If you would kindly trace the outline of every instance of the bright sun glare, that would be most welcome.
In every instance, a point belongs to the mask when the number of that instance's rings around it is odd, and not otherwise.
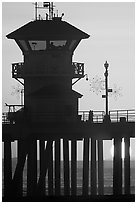
[[[122,140],[122,159],[124,159],[125,155],[125,151],[124,140]],[[110,150],[112,158],[114,157],[114,145],[112,143],[112,146]],[[130,148],[130,157],[132,153],[131,147]]]

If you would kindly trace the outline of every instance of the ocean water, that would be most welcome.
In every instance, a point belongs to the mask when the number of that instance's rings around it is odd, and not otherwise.
[[[104,193],[105,195],[109,195],[113,194],[113,162],[111,161],[104,161]],[[82,195],[82,182],[83,166],[83,162],[81,161],[77,161],[77,195]],[[130,164],[130,172],[131,170],[130,179],[130,183],[131,187],[130,192],[131,194],[135,194],[135,161],[131,161]],[[23,175],[23,193],[24,197],[26,195],[27,183],[27,167],[26,163],[24,168]],[[63,196],[64,192],[64,178],[63,163],[61,160],[61,193]],[[17,161],[15,157],[12,161],[13,176],[15,170]],[[45,194],[48,195],[48,175],[46,175],[45,182],[46,191]],[[89,196],[90,194],[90,174],[89,175]],[[37,181],[39,178],[39,160],[38,163],[38,174]],[[55,186],[54,174],[53,172],[53,186]],[[124,177],[122,186],[124,187]],[[90,173],[90,168],[89,167],[89,171]],[[3,188],[4,190],[4,186],[3,184]],[[124,189],[123,187],[123,191],[124,193]],[[71,174],[70,177],[71,179]],[[98,186],[98,181],[97,184]]]

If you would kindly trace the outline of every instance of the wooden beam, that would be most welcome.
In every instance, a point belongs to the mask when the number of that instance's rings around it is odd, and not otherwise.
[[[71,195],[76,195],[77,191],[76,193],[77,189],[77,141],[75,140],[71,140]]]
[[[83,193],[84,197],[86,195],[88,195],[89,178],[89,138],[84,138],[83,144],[84,142],[83,157]]]
[[[97,181],[96,166],[96,140],[93,138],[91,138],[91,195],[96,195],[97,191]]]
[[[114,152],[113,167],[113,194],[116,195],[121,195],[122,193],[122,161],[121,150],[122,138],[118,137],[116,138],[114,138]]]
[[[50,156],[48,155],[50,155],[52,151],[52,146],[53,142],[54,141],[51,140],[47,141],[46,148],[44,151],[45,145],[45,140],[43,144],[42,140],[40,143],[41,143],[41,148],[44,150],[41,150],[41,159],[42,159],[40,175],[37,186],[37,193],[40,197],[41,196],[45,195],[45,177],[48,169],[50,165],[49,164],[50,160]],[[44,154],[44,158],[43,156]]]
[[[4,141],[4,196],[8,198],[10,197],[8,196],[12,196],[12,188],[11,184],[12,180],[12,165],[11,150],[11,142],[9,141]]]
[[[50,153],[49,156],[49,161],[48,176],[48,195],[51,196],[53,195],[53,148],[52,148]]]
[[[103,195],[104,193],[104,169],[103,154],[103,140],[98,140],[98,193],[99,195]]]
[[[61,180],[60,171],[60,139],[57,139],[55,142],[55,195],[58,196],[60,195],[60,189],[61,191],[60,187],[61,188],[60,184],[61,184],[60,178]]]
[[[125,137],[124,140],[125,147],[125,151],[124,166],[124,180],[125,194],[130,194],[130,137]]]
[[[45,140],[39,140],[39,145],[40,159],[39,157],[40,165],[40,176],[39,177],[44,174],[43,170],[44,172],[44,162],[45,148]],[[41,187],[40,194],[41,196],[45,195],[45,179],[44,177],[41,181],[41,185],[40,183]]]
[[[18,144],[18,154],[17,163],[15,171],[13,178],[12,185],[13,190],[14,188],[14,196],[17,197],[21,197],[23,194],[23,171],[26,159],[26,158],[28,151],[28,142],[24,140],[23,141],[21,140],[22,141],[19,140],[17,144]]]
[[[64,163],[63,161],[64,165],[64,195],[70,195],[70,182],[69,178],[70,180],[69,165],[69,141],[67,139],[63,139],[63,155]]]
[[[28,153],[27,166],[27,196],[34,197],[36,196],[37,178],[37,140],[33,139],[29,141],[29,149]]]
[[[44,161],[45,147],[45,140],[39,140],[39,151],[40,159],[39,157],[40,163],[40,175],[44,167]]]
[[[17,163],[18,163],[20,159],[21,161],[22,153],[22,143],[19,139],[17,142]],[[18,191],[18,194],[21,198],[23,194],[23,171],[22,169],[22,174],[20,175],[19,184],[18,189],[17,187]]]

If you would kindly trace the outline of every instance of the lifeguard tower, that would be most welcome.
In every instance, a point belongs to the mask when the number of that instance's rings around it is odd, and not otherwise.
[[[3,131],[4,153],[4,201],[38,201],[47,200],[60,198],[63,188],[63,195],[73,201],[81,201],[77,194],[77,141],[82,140],[83,144],[82,190],[82,198],[92,200],[93,196],[104,194],[104,178],[103,155],[103,140],[114,140],[113,181],[113,190],[114,196],[122,195],[122,174],[121,143],[123,136],[125,140],[125,152],[126,158],[124,162],[125,190],[125,194],[130,194],[130,156],[129,152],[130,138],[135,136],[135,132],[134,128],[135,124],[134,120],[130,120],[130,114],[127,114],[123,120],[120,120],[119,112],[117,112],[115,120],[111,119],[111,112],[107,113],[110,117],[109,123],[104,120],[104,111],[101,111],[99,116],[96,121],[95,115],[97,111],[93,111],[91,120],[87,112],[78,113],[78,100],[83,96],[72,89],[72,85],[86,76],[84,73],[84,63],[73,62],[73,58],[74,52],[81,40],[89,38],[89,35],[66,22],[62,20],[63,15],[60,17],[54,15],[53,8],[53,3],[48,2],[44,2],[43,6],[49,8],[49,15],[46,15],[46,19],[42,20],[37,14],[38,4],[35,3],[36,14],[35,20],[28,23],[7,35],[7,38],[15,40],[22,52],[24,61],[20,63],[16,63],[12,64],[12,77],[24,85],[24,104],[19,111],[10,114],[12,120],[7,118],[7,112],[3,117]],[[17,141],[17,163],[14,174],[12,171],[12,152],[11,143]],[[24,196],[23,185],[24,180],[23,175],[25,162],[27,162],[27,182],[26,193]],[[62,181],[61,158],[61,153],[63,160],[63,181]],[[15,105],[9,105],[9,109],[15,110]],[[39,171],[38,168],[38,158],[39,160]],[[75,82],[71,83],[74,78]],[[89,180],[89,173],[90,175],[90,183]],[[91,196],[89,198],[89,191]]]
[[[74,52],[81,40],[89,37],[89,35],[80,30],[66,22],[62,20],[62,17],[54,17],[52,16],[51,20],[37,20],[30,22],[13,32],[7,35],[7,39],[14,39],[18,45],[21,50],[24,57],[24,61],[23,64],[18,63],[13,65],[12,70],[12,77],[16,79],[24,79],[24,113],[28,115],[24,117],[30,122],[41,122],[39,123],[58,121],[70,121],[78,119],[78,99],[83,96],[79,93],[78,93],[72,89],[72,79],[77,78],[84,78],[84,63],[73,63],[72,60]]]

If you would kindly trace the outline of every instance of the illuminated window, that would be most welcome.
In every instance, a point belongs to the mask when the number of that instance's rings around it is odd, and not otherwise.
[[[51,49],[55,50],[53,49],[57,50],[60,50],[66,48],[64,49],[68,49],[72,51],[75,49],[78,43],[78,41],[76,40],[20,40],[18,41],[19,45],[23,51],[30,51],[28,50],[35,51],[43,51],[48,49],[53,50]]]
[[[52,49],[57,48],[63,48],[66,44],[67,41],[65,40],[58,40],[54,41],[56,40],[51,40],[49,45],[51,49],[54,48]]]
[[[37,50],[35,51],[42,50],[46,50],[46,41],[42,41],[32,40],[30,41],[29,42],[30,46],[33,51],[34,51]]]

